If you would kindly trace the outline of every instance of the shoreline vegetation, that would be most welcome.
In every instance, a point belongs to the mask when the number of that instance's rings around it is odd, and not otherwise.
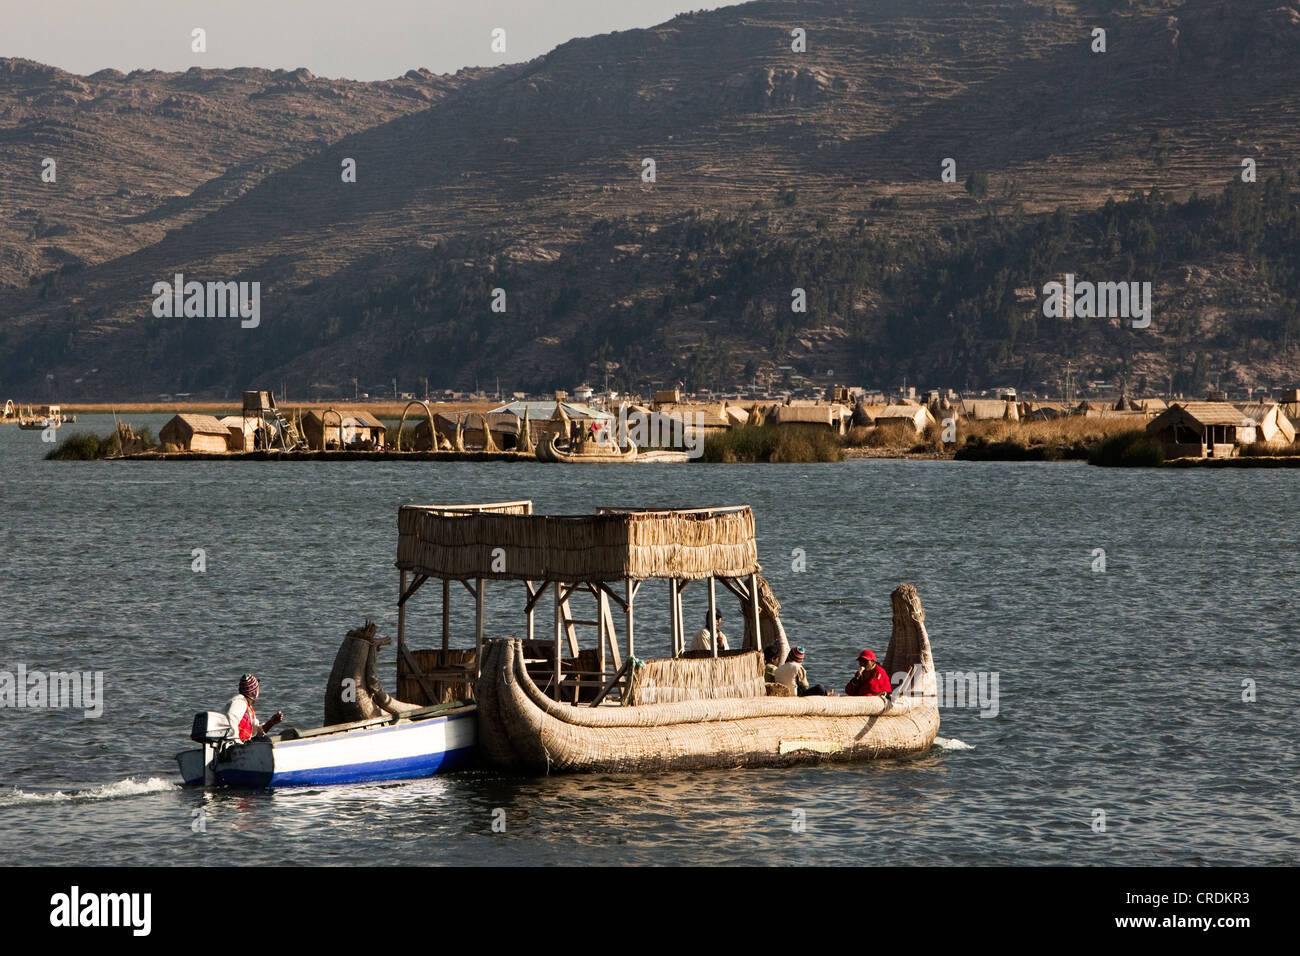
[[[1300,467],[1300,440],[1288,446],[1245,445],[1234,458],[1165,460],[1161,446],[1130,421],[1075,416],[1043,421],[961,421],[947,429],[933,424],[919,435],[906,428],[852,427],[845,436],[836,436],[830,429],[800,425],[739,425],[705,439],[699,461],[706,463],[820,463],[862,458],[977,461],[1084,462],[1103,467]],[[45,456],[49,460],[97,460],[376,461],[532,461],[534,455],[512,451],[399,451],[389,450],[199,452],[158,450],[148,430],[134,432],[126,425],[104,437],[83,431],[69,436]]]

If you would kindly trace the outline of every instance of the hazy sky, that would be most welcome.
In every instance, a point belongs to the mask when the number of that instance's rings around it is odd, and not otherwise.
[[[0,56],[24,57],[84,75],[108,67],[120,70],[255,67],[291,69],[304,66],[318,75],[368,80],[394,77],[419,66],[442,74],[467,66],[495,65],[531,59],[570,39],[659,23],[689,9],[712,9],[729,4],[699,0],[329,0],[0,0]],[[191,32],[196,26],[206,30],[207,53],[191,52]],[[498,26],[506,30],[506,54],[491,52],[491,31]]]

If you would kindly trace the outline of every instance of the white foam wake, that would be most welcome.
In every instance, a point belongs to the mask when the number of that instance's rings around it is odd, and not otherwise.
[[[966,750],[975,749],[973,745],[968,744],[956,738],[948,738],[936,737],[933,742],[933,746],[944,750]]]
[[[15,788],[0,791],[0,806],[5,806],[33,802],[43,802],[110,799],[179,789],[180,785],[173,781],[161,778],[151,777],[144,780],[127,779],[83,790],[64,791],[30,792]]]

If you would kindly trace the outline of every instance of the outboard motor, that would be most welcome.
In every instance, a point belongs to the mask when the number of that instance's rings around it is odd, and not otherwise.
[[[223,712],[201,712],[194,715],[190,739],[203,746],[203,785],[208,786],[215,785],[216,781],[213,766],[216,757],[230,741],[230,724]]]

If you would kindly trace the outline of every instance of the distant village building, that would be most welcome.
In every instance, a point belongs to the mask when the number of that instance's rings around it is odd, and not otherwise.
[[[1208,457],[1223,458],[1235,456],[1238,444],[1252,442],[1255,436],[1254,424],[1243,426],[1243,413],[1233,405],[1217,402],[1188,402],[1175,404],[1147,424],[1146,432],[1149,437],[1160,442],[1166,458],[1189,457]]]
[[[1019,420],[1019,408],[1016,402],[999,399],[964,399],[961,403],[961,414],[965,419],[973,421],[988,420],[1006,420],[1015,421]]]
[[[775,406],[769,414],[768,424],[779,426],[798,425],[824,427],[838,435],[845,435],[851,415],[844,406],[836,404],[826,404],[816,405],[804,404]]]
[[[1254,422],[1256,428],[1255,441],[1274,446],[1285,446],[1295,441],[1297,432],[1293,423],[1277,403],[1253,403],[1236,406],[1242,412],[1243,422],[1248,419]]]
[[[876,428],[900,429],[918,435],[922,434],[929,425],[937,424],[927,405],[889,405],[875,417]]]
[[[356,412],[345,416],[333,409],[326,409],[323,413],[313,409],[304,414],[301,419],[303,436],[310,447],[317,450],[340,449],[381,449],[385,446],[387,427],[367,412]]]
[[[230,441],[230,430],[212,415],[183,413],[175,416],[160,428],[159,439],[166,451],[228,452]]]
[[[233,415],[220,418],[219,423],[228,430],[228,451],[245,451],[268,447],[269,429],[258,419],[245,417],[241,415]]]

